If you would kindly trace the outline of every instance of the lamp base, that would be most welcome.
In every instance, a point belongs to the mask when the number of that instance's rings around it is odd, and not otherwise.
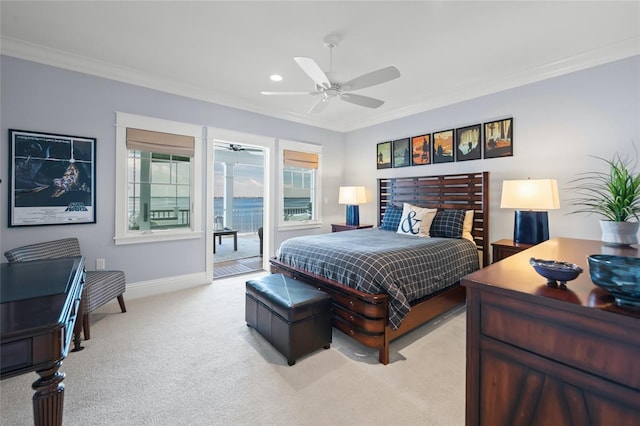
[[[546,211],[515,211],[514,230],[514,243],[534,244],[538,244],[549,239],[548,214]]]
[[[357,205],[347,205],[346,208],[346,224],[348,225],[359,226],[359,206]]]

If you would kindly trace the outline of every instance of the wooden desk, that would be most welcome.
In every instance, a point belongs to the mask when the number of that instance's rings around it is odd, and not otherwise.
[[[58,371],[63,359],[67,356],[80,306],[82,290],[84,283],[84,257],[76,257],[1,264],[0,299],[0,378],[3,379],[34,371],[40,376],[31,387],[36,391],[33,397],[34,421],[36,425],[62,425],[63,412],[64,386],[61,382],[64,378],[64,373]]]
[[[216,250],[216,245],[215,240],[217,236],[219,244],[222,244],[222,236],[225,236],[232,235],[234,239],[234,251],[237,251],[237,231],[235,230],[228,229],[225,229],[221,230],[214,230],[214,249],[213,253],[215,254]]]
[[[466,425],[506,425],[639,425],[640,419],[640,310],[621,308],[615,305],[610,294],[594,285],[590,279],[587,255],[601,253],[640,257],[638,248],[620,249],[609,247],[598,241],[557,238],[542,243],[466,276],[461,282],[467,289],[467,358]],[[567,282],[567,290],[546,287],[546,279],[536,273],[529,263],[530,257],[578,264],[584,271],[576,280]]]

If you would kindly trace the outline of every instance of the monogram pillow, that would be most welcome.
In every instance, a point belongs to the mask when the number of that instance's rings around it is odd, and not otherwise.
[[[438,209],[430,209],[417,207],[408,203],[404,203],[402,216],[396,233],[424,237],[429,237],[429,231],[433,220]]]

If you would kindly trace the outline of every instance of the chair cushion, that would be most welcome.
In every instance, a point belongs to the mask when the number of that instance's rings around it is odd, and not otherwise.
[[[109,271],[103,269],[98,271],[86,271],[85,288],[83,293],[84,301],[84,312],[89,313],[125,292],[126,286],[126,281],[124,272],[115,270]]]
[[[77,238],[68,238],[27,245],[9,250],[5,252],[5,256],[9,262],[20,262],[45,259],[81,256],[80,247]]]
[[[124,272],[115,270],[111,271],[100,270],[98,271],[87,271],[85,277],[85,282],[83,291],[84,313],[89,313],[113,299],[124,293],[126,288],[126,281]],[[21,262],[44,259],[81,256],[79,243],[77,238],[62,239],[38,243],[24,246],[12,249],[5,252],[5,256],[9,262]]]

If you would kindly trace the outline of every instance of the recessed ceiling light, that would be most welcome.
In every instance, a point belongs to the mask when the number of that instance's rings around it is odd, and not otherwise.
[[[283,80],[283,78],[282,76],[277,74],[274,74],[270,76],[270,79],[273,81],[278,82]]]

